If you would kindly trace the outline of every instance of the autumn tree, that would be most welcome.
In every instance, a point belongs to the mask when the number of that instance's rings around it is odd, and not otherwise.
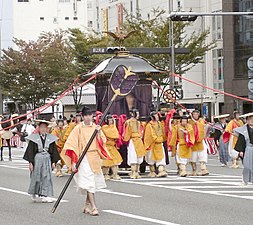
[[[61,91],[65,90],[73,80],[77,73],[77,69],[74,63],[75,58],[71,49],[65,32],[61,31],[53,33],[42,33],[37,41],[31,41],[27,42],[19,39],[14,39],[15,48],[10,48],[6,50],[3,50],[3,55],[0,62],[0,85],[4,95],[14,100],[28,105],[30,109],[33,109],[43,105],[48,98],[53,98],[58,95]]]

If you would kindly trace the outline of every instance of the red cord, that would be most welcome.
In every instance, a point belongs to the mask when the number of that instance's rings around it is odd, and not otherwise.
[[[71,86],[61,94],[58,98],[51,102],[39,108],[46,107],[40,110],[37,109],[32,111],[36,113],[33,116],[33,117],[40,114],[42,112],[59,100],[65,96],[71,93],[84,85],[95,78],[96,76],[96,74],[95,74],[88,79],[80,84],[76,87],[71,90],[68,90],[73,87],[73,86],[76,82],[78,79],[74,82],[73,82]],[[27,119],[20,121],[16,124],[10,126],[3,129],[1,130],[7,130],[17,126],[18,125],[22,123],[27,121],[28,119],[27,117]],[[14,118],[15,121],[17,119],[23,117],[28,114],[28,113]],[[13,119],[13,118],[9,120],[10,121],[14,120]],[[4,121],[5,124],[8,121]],[[29,113],[30,115],[31,113],[31,112]]]
[[[220,90],[213,88],[207,86],[191,80],[183,77],[177,74],[171,74],[174,76],[189,82],[198,86],[214,91],[219,93],[222,94],[238,99],[250,102],[253,102],[253,100],[246,98],[231,94],[231,93],[224,92]]]

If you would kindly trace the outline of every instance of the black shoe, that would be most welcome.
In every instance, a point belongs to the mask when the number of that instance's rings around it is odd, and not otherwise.
[[[4,161],[2,156],[0,161]]]
[[[9,161],[12,161],[12,159],[13,158],[9,157]]]

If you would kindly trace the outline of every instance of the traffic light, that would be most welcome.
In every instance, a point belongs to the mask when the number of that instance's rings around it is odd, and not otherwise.
[[[185,16],[175,15],[171,15],[170,18],[172,21],[187,21],[192,22],[196,20],[198,16]]]
[[[114,54],[118,52],[125,51],[126,51],[126,48],[124,47],[107,47],[106,52],[109,54]]]

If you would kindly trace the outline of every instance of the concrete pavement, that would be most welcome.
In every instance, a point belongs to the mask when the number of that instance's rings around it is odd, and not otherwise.
[[[29,177],[28,164],[22,160],[23,150],[14,149],[13,162],[8,161],[0,162],[0,194],[1,210],[0,225],[4,225],[21,224],[19,225],[36,224],[97,224],[113,225],[119,224],[144,225],[154,224],[211,225],[216,224],[229,225],[233,224],[242,225],[251,225],[253,220],[253,186],[245,187],[241,185],[241,175],[242,169],[237,169],[221,168],[216,156],[210,157],[209,164],[210,176],[202,177],[192,177],[180,178],[175,173],[175,166],[173,162],[168,168],[170,172],[168,178],[148,178],[145,174],[142,179],[132,180],[126,175],[122,181],[107,181],[108,188],[96,194],[96,199],[100,212],[100,217],[92,217],[81,212],[84,196],[81,196],[76,192],[73,181],[64,198],[65,202],[60,204],[55,214],[51,213],[52,204],[32,203],[29,196],[26,194],[29,183]],[[58,196],[68,177],[67,175],[61,178],[54,177],[54,184],[55,196]],[[8,159],[6,150],[4,159]]]

